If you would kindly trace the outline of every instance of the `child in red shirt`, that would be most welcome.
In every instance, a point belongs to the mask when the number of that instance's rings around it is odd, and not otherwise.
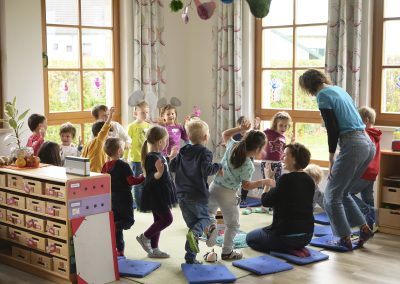
[[[40,147],[44,142],[44,138],[46,133],[47,127],[47,121],[46,117],[40,114],[32,114],[28,119],[28,125],[31,131],[32,131],[32,135],[30,136],[26,145],[28,147],[32,147],[34,152],[34,155],[37,156]]]

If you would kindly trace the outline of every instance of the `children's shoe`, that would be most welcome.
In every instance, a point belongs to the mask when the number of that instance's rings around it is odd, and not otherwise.
[[[345,247],[349,250],[353,250],[353,245],[350,237],[342,237],[342,239],[341,237],[337,243],[337,245]]]
[[[238,260],[242,258],[243,256],[242,252],[241,251],[237,251],[233,250],[230,253],[226,254],[221,254],[221,259],[224,260]]]
[[[150,239],[146,238],[143,233],[141,235],[136,237],[136,239],[142,247],[147,253],[152,253],[152,250],[151,243]]]
[[[193,231],[189,230],[187,234],[186,235],[187,240],[189,244],[190,250],[195,253],[199,253],[200,252],[198,244],[198,240]]]
[[[201,264],[199,265],[204,264],[202,262],[197,260],[198,259],[194,259],[192,260],[186,260],[186,264]]]
[[[170,256],[169,254],[160,250],[158,249],[160,248],[154,248],[151,253],[148,253],[148,257],[151,258],[169,258]]]
[[[208,229],[207,236],[206,244],[208,247],[212,247],[215,246],[217,237],[218,236],[218,232],[217,228],[215,224],[211,224]]]
[[[358,247],[363,247],[363,246],[368,240],[374,236],[374,234],[370,228],[366,225],[365,225],[360,229],[359,236],[359,240],[357,244]]]

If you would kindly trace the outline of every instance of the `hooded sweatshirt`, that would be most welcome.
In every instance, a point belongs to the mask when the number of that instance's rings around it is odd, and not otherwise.
[[[213,157],[212,152],[202,145],[200,144],[188,144],[181,148],[177,156],[170,162],[170,171],[175,172],[176,176],[175,182],[178,195],[182,193],[185,199],[202,202],[207,202],[209,195],[209,189],[207,181],[208,177],[217,173],[222,168],[221,164],[212,162]]]
[[[367,128],[365,131],[367,132],[371,140],[375,145],[376,149],[376,151],[375,155],[373,159],[369,164],[366,170],[362,176],[361,178],[366,180],[375,181],[379,171],[380,163],[380,141],[382,133],[381,131],[375,128]]]

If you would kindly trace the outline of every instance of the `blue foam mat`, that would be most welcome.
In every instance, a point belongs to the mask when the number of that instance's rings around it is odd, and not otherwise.
[[[323,248],[330,250],[341,252],[345,252],[349,251],[347,247],[338,245],[337,242],[338,242],[340,238],[332,235],[325,235],[325,236],[314,238],[311,240],[310,245]],[[354,241],[353,242],[353,249],[357,249],[358,247]]]
[[[161,266],[161,263],[157,262],[150,261],[136,260],[132,260],[121,257],[118,257],[118,264],[120,275],[121,276],[126,276],[133,277],[142,278],[146,276]]]
[[[231,283],[236,281],[236,277],[223,265],[214,265],[192,264],[181,264],[182,270],[189,284],[213,283]]]
[[[318,237],[326,235],[333,235],[331,226],[314,226],[314,235]]]
[[[246,203],[247,204],[240,204],[240,208],[252,207],[256,207],[261,206],[261,199],[258,198],[248,197],[245,199]]]
[[[271,252],[270,254],[274,256],[282,258],[292,263],[298,264],[299,265],[303,265],[312,263],[324,260],[328,260],[329,256],[318,251],[307,248],[307,249],[310,253],[310,257],[299,257],[294,255],[278,252]]]
[[[324,212],[320,212],[322,213],[318,213],[314,214],[314,221],[315,223],[325,225],[329,225],[330,223],[329,219],[326,213]]]
[[[265,256],[261,256],[250,258],[244,259],[232,262],[232,265],[252,272],[258,275],[262,275],[275,273],[289,270],[293,269],[293,266],[283,261],[273,257],[264,255]]]

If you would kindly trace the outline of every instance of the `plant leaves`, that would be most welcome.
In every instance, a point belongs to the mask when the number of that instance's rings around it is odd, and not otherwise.
[[[29,108],[28,110],[27,110],[23,113],[20,115],[19,116],[17,121],[19,121],[23,120],[30,110]]]
[[[14,129],[14,131],[17,127],[17,121],[16,123],[15,119],[11,118],[10,120],[9,118],[9,123],[10,127]]]
[[[12,105],[7,103],[6,102],[5,109],[6,114],[9,118],[13,118],[14,114],[14,109]]]

